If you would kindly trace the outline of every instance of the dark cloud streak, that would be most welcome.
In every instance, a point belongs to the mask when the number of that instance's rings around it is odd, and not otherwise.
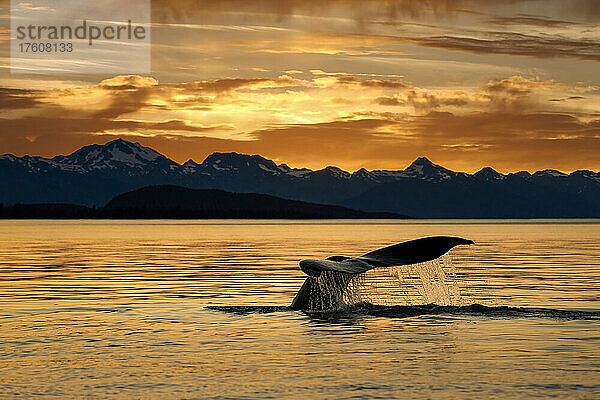
[[[32,90],[22,89],[0,88],[0,109],[22,109],[34,107],[39,104],[39,101],[34,97],[40,92]]]
[[[544,37],[510,32],[486,32],[487,38],[449,36],[439,36],[419,38],[405,36],[404,40],[423,46],[442,49],[464,51],[479,54],[494,54],[515,55],[542,58],[569,57],[585,60],[600,61],[600,44],[595,41],[568,39],[556,36],[548,36]]]
[[[525,25],[543,27],[547,28],[562,27],[568,27],[577,26],[578,24],[571,21],[567,21],[544,18],[545,17],[526,15],[520,15],[513,17],[495,17],[486,21],[489,23],[495,25],[503,26],[520,25]]]

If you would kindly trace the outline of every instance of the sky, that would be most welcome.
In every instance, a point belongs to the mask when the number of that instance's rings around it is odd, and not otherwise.
[[[70,153],[85,145],[105,143],[118,137],[151,147],[180,163],[190,159],[200,162],[214,151],[258,154],[289,166],[319,169],[331,164],[352,172],[360,168],[402,170],[421,155],[450,169],[472,173],[488,165],[501,172],[533,171],[551,168],[567,172],[582,169],[600,171],[600,2],[594,0],[349,0],[342,1],[240,0],[152,0],[152,73],[141,75],[88,74],[28,75],[10,73],[10,2],[0,0],[0,154],[55,156]]]

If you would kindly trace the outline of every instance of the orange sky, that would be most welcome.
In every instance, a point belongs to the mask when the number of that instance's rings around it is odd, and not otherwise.
[[[147,75],[11,75],[9,71],[8,18],[9,1],[0,1],[0,59],[0,152],[49,156],[71,152],[84,145],[121,137],[148,145],[181,163],[191,158],[199,162],[215,150],[256,153],[291,166],[317,168],[333,164],[346,169],[402,169],[421,155],[449,168],[473,173],[487,164],[503,172],[552,168],[568,172],[578,169],[600,170],[600,30],[600,3],[594,0],[526,0],[269,1],[152,1],[152,73]]]

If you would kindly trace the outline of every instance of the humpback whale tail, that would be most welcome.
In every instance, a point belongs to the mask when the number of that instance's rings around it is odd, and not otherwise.
[[[354,276],[378,267],[387,267],[414,264],[433,260],[443,255],[458,245],[474,244],[471,240],[455,237],[438,236],[423,238],[396,244],[370,252],[358,257],[333,256],[324,260],[310,259],[300,260],[300,267],[308,276],[292,302],[291,308],[297,310],[321,310],[340,307],[343,303],[343,295],[348,285]]]

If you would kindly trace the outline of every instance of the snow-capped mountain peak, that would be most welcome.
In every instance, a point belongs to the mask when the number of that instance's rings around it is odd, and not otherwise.
[[[352,173],[351,176],[354,178],[370,179],[374,179],[375,177],[373,173],[364,168],[362,168]]]
[[[129,142],[122,139],[117,139],[102,145],[92,145],[86,146],[66,156],[57,156],[49,160],[51,164],[63,170],[86,172],[105,170],[111,170],[128,169],[130,176],[132,169],[137,171],[141,174],[145,174],[148,168],[157,164],[165,164],[165,168],[170,168],[170,165],[177,165],[175,163],[156,151],[148,147],[142,146],[141,144]]]
[[[490,167],[484,167],[479,171],[474,174],[474,177],[486,180],[501,179],[505,178],[503,177],[505,176],[501,174],[492,168]]]
[[[133,143],[125,141],[121,139],[117,139],[102,145],[92,145],[86,146],[78,150],[67,156],[56,156],[51,160],[61,163],[73,163],[77,162],[83,164],[92,164],[104,161],[114,160],[115,161],[135,164],[139,164],[145,161],[152,161],[162,156],[161,154],[149,148],[141,146],[139,143]]]
[[[315,172],[320,174],[321,175],[325,175],[333,177],[337,179],[349,179],[351,175],[350,173],[339,168],[334,166],[327,166],[327,167],[321,170]]]
[[[298,178],[303,178],[307,175],[313,172],[313,171],[307,168],[300,168],[302,169],[292,168],[288,166],[289,165],[283,163],[283,164],[278,165],[278,169],[284,174]]]
[[[600,182],[600,172],[597,173],[590,170],[578,170],[573,172],[568,176],[576,176],[585,178]]]
[[[558,170],[546,169],[548,170],[538,171],[536,172],[532,175],[537,177],[542,176],[562,177],[566,177],[568,175]]]
[[[456,173],[452,171],[435,164],[425,157],[419,157],[407,168],[403,171],[405,175],[413,178],[417,178],[431,180],[442,180],[449,179],[454,176],[456,176]]]
[[[256,172],[258,170],[274,174],[278,174],[282,172],[279,167],[271,160],[269,160],[259,155],[252,155],[240,154],[235,152],[225,153],[216,152],[211,154],[200,164],[202,168],[206,170],[225,171],[252,170]]]

